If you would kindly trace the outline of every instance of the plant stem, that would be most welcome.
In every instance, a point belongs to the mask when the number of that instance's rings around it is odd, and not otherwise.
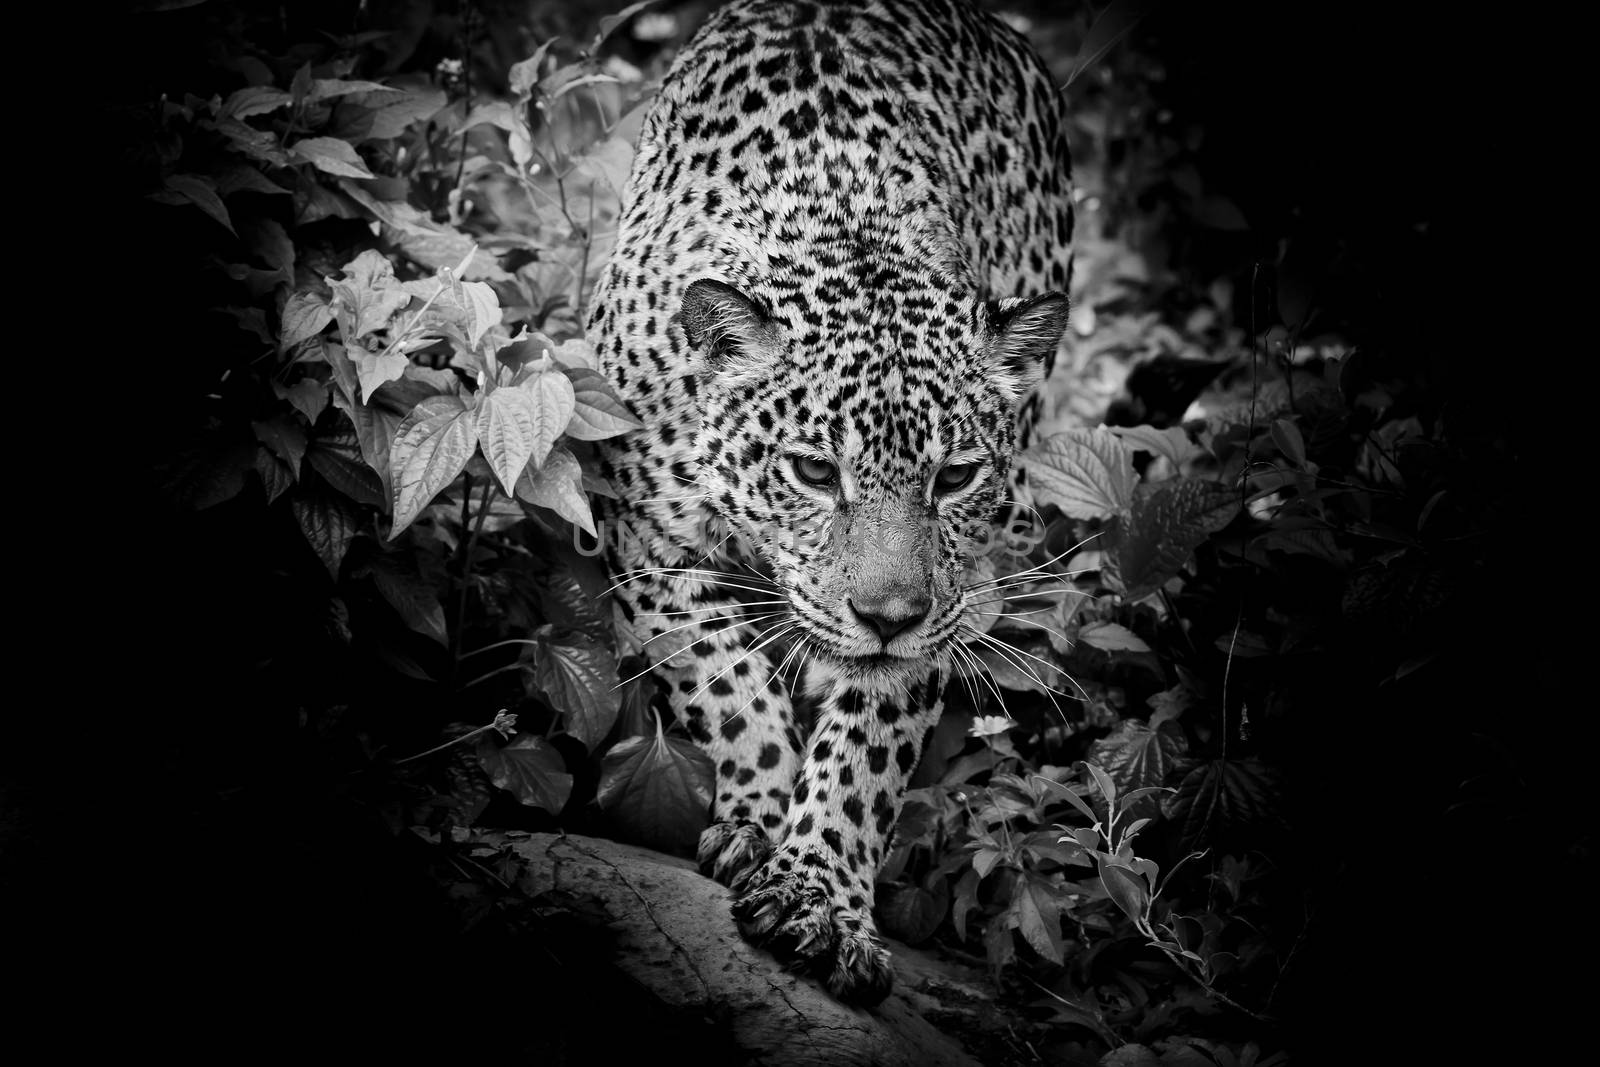
[[[494,724],[492,723],[474,729],[439,745],[409,757],[396,761],[397,765],[411,762],[439,752],[478,736],[494,728]]]

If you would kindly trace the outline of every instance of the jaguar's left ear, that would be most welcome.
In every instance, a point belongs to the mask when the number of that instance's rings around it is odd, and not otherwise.
[[[987,328],[994,359],[994,375],[997,382],[1018,400],[1043,378],[1045,358],[1057,348],[1069,322],[1069,304],[1067,298],[1059,294],[1051,293],[1031,298],[1011,298],[987,302]]]

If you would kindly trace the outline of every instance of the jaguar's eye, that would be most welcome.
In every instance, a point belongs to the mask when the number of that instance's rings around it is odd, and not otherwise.
[[[792,461],[795,472],[802,481],[813,486],[826,488],[836,484],[838,477],[838,469],[833,463],[808,456],[794,456]]]
[[[968,484],[978,471],[979,465],[975,463],[948,464],[938,472],[933,483],[936,493],[946,494],[959,490]]]

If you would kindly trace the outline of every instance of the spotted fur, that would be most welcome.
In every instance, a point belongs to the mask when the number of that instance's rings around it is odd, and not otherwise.
[[[937,720],[966,596],[967,530],[987,522],[1005,496],[1019,419],[1065,328],[1072,220],[1069,160],[1058,96],[1044,67],[1019,35],[962,0],[741,0],[716,12],[676,60],[644,123],[613,255],[598,284],[590,331],[608,374],[646,427],[609,444],[607,470],[623,498],[606,516],[623,611],[672,694],[673,711],[718,767],[712,823],[699,844],[703,868],[735,890],[734,914],[748,937],[809,964],[839,997],[871,1004],[889,992],[892,971],[871,919],[875,875],[925,736]],[[802,676],[818,718],[805,737],[780,670]],[[713,567],[737,543],[747,547],[732,566]]]

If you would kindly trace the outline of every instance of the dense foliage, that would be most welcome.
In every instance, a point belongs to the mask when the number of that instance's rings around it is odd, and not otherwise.
[[[435,937],[510,937],[530,911],[474,828],[594,831],[684,852],[704,822],[712,773],[613,624],[590,497],[607,492],[593,444],[638,425],[599,373],[581,329],[596,272],[604,262],[642,108],[694,11],[546,12],[537,25],[499,8],[392,5],[338,15],[242,2],[143,13],[142,33],[171,36],[173,64],[140,66],[102,127],[132,198],[128,217],[188,315],[182,342],[153,373],[146,497],[160,501],[152,568],[173,578],[191,618],[225,620],[181,652],[174,704],[204,705],[147,764],[211,835],[253,826],[294,838],[300,859],[263,874],[244,857],[204,868],[229,880],[263,879],[292,897],[328,863],[365,896],[381,883],[406,887],[396,915],[422,900],[449,899]],[[1388,236],[1322,260],[1260,201],[1233,200],[1156,29],[1121,39],[1117,21],[1036,12],[1024,22],[1069,86],[1082,209],[1071,343],[1057,368],[1042,438],[1023,456],[1035,501],[990,555],[993,595],[903,812],[878,896],[888,933],[982,965],[1028,1029],[1000,1046],[1017,1062],[1259,1065],[1288,1062],[1295,1025],[1323,1019],[1349,934],[1365,928],[1368,890],[1412,894],[1422,866],[1400,843],[1449,810],[1496,825],[1491,785],[1522,773],[1461,696],[1464,636],[1493,579],[1491,546],[1511,515],[1512,450],[1448,384],[1364,286],[1371,255],[1402,255]],[[1384,736],[1431,739],[1460,758],[1408,771]],[[290,914],[315,929],[349,928],[302,902]]]

